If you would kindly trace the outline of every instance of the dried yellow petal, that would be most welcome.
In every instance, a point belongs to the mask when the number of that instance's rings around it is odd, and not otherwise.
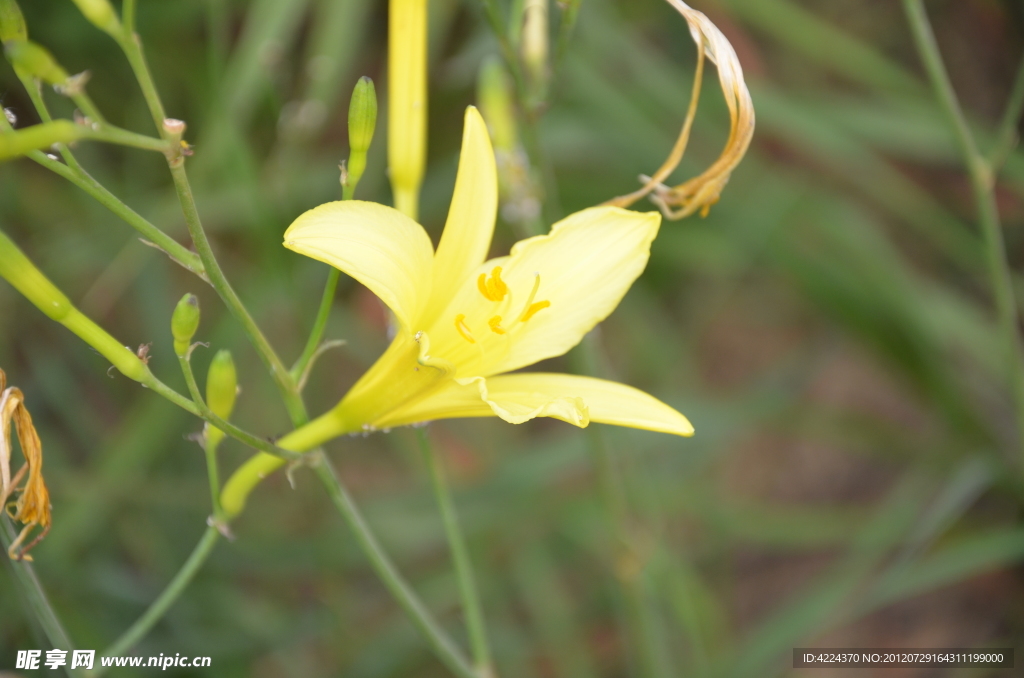
[[[669,219],[680,219],[700,211],[703,217],[718,200],[733,171],[745,155],[753,135],[755,120],[753,105],[738,58],[731,44],[716,26],[702,13],[693,9],[681,0],[667,0],[686,20],[698,50],[698,59],[690,105],[679,137],[669,156],[660,168],[650,177],[641,177],[646,184],[635,192],[609,200],[606,204],[622,207],[631,205],[641,198],[653,193],[652,199]],[[662,183],[677,167],[685,151],[696,111],[703,74],[705,56],[717,66],[721,88],[730,114],[730,133],[724,149],[718,159],[703,173],[673,188]]]
[[[52,522],[49,494],[42,473],[42,445],[21,391],[15,387],[6,388],[6,374],[0,369],[0,506],[4,506],[11,518],[23,524],[23,529],[7,551],[12,559],[32,560],[26,553],[48,533]],[[17,435],[25,462],[13,478],[11,474],[12,431]],[[40,530],[28,544],[24,543],[36,527]],[[20,496],[11,506],[7,505],[8,499],[16,494]],[[20,482],[27,475],[25,486],[19,487]]]

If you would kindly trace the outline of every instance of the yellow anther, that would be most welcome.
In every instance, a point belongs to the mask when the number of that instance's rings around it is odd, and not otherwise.
[[[492,271],[489,279],[486,273],[481,273],[478,279],[478,288],[484,297],[491,301],[501,301],[508,292],[508,288],[505,282],[501,280],[501,275],[502,267],[496,266]]]
[[[551,302],[546,300],[538,302],[532,303],[524,312],[520,320],[522,322],[526,322],[535,314],[541,310],[551,306]]]
[[[507,333],[500,325],[502,321],[502,316],[493,316],[488,322],[490,328],[492,332],[502,335]]]
[[[467,341],[472,344],[477,343],[473,337],[470,329],[465,322],[465,314],[458,314],[454,320],[455,327],[461,336]]]

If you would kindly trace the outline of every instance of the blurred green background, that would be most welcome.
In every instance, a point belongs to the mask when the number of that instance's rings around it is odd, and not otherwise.
[[[733,41],[748,78],[759,122],[753,147],[708,218],[664,223],[647,271],[597,336],[599,372],[649,391],[687,414],[698,431],[692,440],[608,427],[594,433],[549,420],[513,427],[496,420],[442,421],[429,430],[449,469],[480,585],[500,676],[720,676],[757,678],[789,674],[793,646],[1012,647],[1024,634],[1022,465],[970,193],[950,131],[922,74],[899,3],[867,0],[708,0],[697,3]],[[169,114],[187,121],[196,155],[187,162],[201,213],[228,276],[286,362],[299,355],[319,301],[327,267],[281,248],[281,233],[301,211],[339,196],[337,163],[346,156],[347,95],[361,74],[376,80],[383,115],[358,197],[390,203],[385,171],[386,3],[382,0],[142,0],[138,27]],[[137,617],[177,570],[204,529],[210,503],[196,419],[119,375],[108,378],[105,360],[0,283],[0,365],[23,391],[43,440],[55,524],[35,553],[37,571],[78,647],[101,650]],[[179,676],[447,676],[375,577],[313,475],[300,470],[293,491],[282,473],[266,481],[189,590],[134,653],[210,655],[213,667]],[[696,53],[683,19],[661,0],[583,0],[576,31],[553,77],[539,136],[553,169],[544,214],[561,216],[633,189],[668,154],[687,105]],[[137,234],[81,191],[26,159],[0,165],[0,224],[81,309],[131,347],[152,342],[150,366],[159,377],[184,392],[167,327],[174,304],[186,291],[200,295],[204,313],[195,370],[202,376],[215,349],[232,349],[243,389],[234,421],[264,436],[285,433],[289,420],[257,356],[210,288],[137,240]],[[328,450],[403,572],[458,639],[463,637],[457,590],[439,517],[411,430],[334,441]],[[475,102],[479,64],[499,49],[476,1],[431,0],[429,164],[421,220],[436,239],[452,193],[464,107]],[[991,142],[1024,48],[1024,12],[1015,0],[927,2],[949,70],[983,146]],[[32,38],[49,48],[70,72],[92,71],[89,92],[113,123],[151,135],[149,114],[117,47],[66,1],[22,2]],[[314,414],[331,406],[386,347],[386,317],[373,296],[344,276],[326,336],[348,342],[319,361],[305,395]],[[83,142],[77,155],[91,172],[127,203],[183,243],[188,237],[161,156]],[[9,566],[0,567],[0,673],[13,667],[17,649],[49,648],[25,605]],[[714,70],[709,70],[691,147],[677,177],[693,176],[715,159],[729,129]],[[1024,153],[1012,153],[996,189],[1012,265],[1021,265],[1024,228]],[[627,499],[617,541],[601,498],[601,476],[588,449],[603,445],[612,451],[613,476]],[[37,120],[9,65],[0,63],[0,101],[26,126]],[[884,671],[885,676],[1010,675],[1006,670]],[[519,223],[502,219],[495,238],[498,254],[521,236]],[[220,455],[229,470],[250,453],[229,439]],[[800,676],[883,675],[879,672],[800,671]],[[50,93],[55,112],[70,118],[71,105]],[[571,370],[572,355],[551,367]]]

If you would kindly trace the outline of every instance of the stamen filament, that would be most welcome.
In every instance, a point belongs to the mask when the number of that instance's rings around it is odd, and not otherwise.
[[[475,344],[476,342],[469,327],[465,322],[465,314],[458,314],[455,318],[454,324],[456,329],[463,338],[471,344]]]

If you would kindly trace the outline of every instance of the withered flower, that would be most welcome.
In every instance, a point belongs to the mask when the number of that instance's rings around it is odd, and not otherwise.
[[[698,58],[689,108],[680,134],[669,156],[660,168],[650,177],[640,177],[646,184],[635,192],[609,200],[608,205],[626,207],[652,193],[651,200],[657,204],[668,219],[680,219],[699,211],[703,217],[718,200],[733,171],[745,154],[752,138],[755,124],[753,104],[743,76],[742,69],[733,47],[717,27],[702,13],[693,9],[681,0],[667,0],[686,20],[698,51]],[[717,66],[721,88],[730,114],[730,133],[724,149],[719,158],[703,173],[673,188],[662,183],[677,167],[685,152],[697,108],[702,81],[705,57]]]
[[[33,560],[27,552],[46,536],[51,526],[51,509],[49,495],[42,474],[42,449],[41,442],[25,404],[22,392],[16,387],[6,388],[6,374],[0,368],[0,502],[11,518],[24,526],[8,550],[9,557],[16,560]],[[12,446],[12,430],[16,432],[25,462],[12,477],[11,470]],[[25,545],[26,540],[37,527],[38,533]],[[8,500],[17,494],[17,500],[8,504]],[[27,477],[24,485],[19,487],[21,481]]]

